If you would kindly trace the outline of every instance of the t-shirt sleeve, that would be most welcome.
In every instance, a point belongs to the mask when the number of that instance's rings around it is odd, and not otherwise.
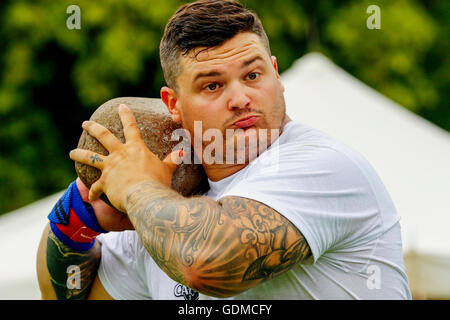
[[[366,175],[373,173],[362,167],[367,166],[358,158],[353,159],[346,154],[329,146],[301,145],[294,143],[281,144],[277,149],[268,150],[252,162],[244,178],[235,184],[231,184],[221,197],[232,196],[238,196],[256,200],[274,209],[293,223],[303,235],[309,244],[315,261],[327,251],[336,248],[343,249],[364,244],[378,236],[381,231],[381,224],[377,200]]]
[[[152,298],[145,281],[146,277],[141,274],[146,271],[142,263],[143,254],[138,252],[140,248],[136,245],[137,239],[137,235],[135,231],[125,231],[123,232],[109,232],[98,237],[98,241],[102,243],[101,256],[101,260],[98,272],[99,279],[107,292],[116,300],[143,300]]]

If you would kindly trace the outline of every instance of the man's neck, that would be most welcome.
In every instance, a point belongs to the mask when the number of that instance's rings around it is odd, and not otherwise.
[[[214,182],[219,181],[232,175],[246,167],[249,163],[245,163],[243,164],[236,164],[224,166],[206,167],[204,165],[205,171],[209,179]]]

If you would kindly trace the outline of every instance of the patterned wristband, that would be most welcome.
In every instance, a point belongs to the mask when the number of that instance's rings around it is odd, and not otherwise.
[[[83,202],[75,181],[69,187],[62,197],[58,201],[48,216],[52,232],[66,245],[77,251],[85,251],[90,249],[95,243],[95,239],[99,234],[108,232],[99,225],[92,207],[89,203]]]

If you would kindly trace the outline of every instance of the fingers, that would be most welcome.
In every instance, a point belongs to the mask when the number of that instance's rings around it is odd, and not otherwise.
[[[88,150],[78,149],[74,149],[76,150],[72,150],[69,154],[69,156],[72,160],[97,168],[103,170],[105,159],[105,157],[94,152]]]
[[[110,152],[116,149],[122,145],[122,142],[113,134],[107,129],[101,125],[93,121],[86,121],[82,123],[82,128],[89,134],[95,138]]]
[[[103,191],[103,182],[101,178],[100,179],[95,182],[95,183],[91,185],[91,187],[89,191],[89,201],[94,201],[98,199],[102,195]]]
[[[125,139],[126,142],[132,141],[141,140],[141,133],[138,124],[132,111],[124,104],[120,104],[118,110],[119,116],[122,122]]]
[[[89,190],[86,185],[82,182],[82,180],[78,177],[76,180],[76,185],[79,191],[81,197],[83,201],[88,201],[88,196]]]
[[[182,163],[184,157],[184,153],[183,150],[177,150],[168,154],[163,161],[172,171],[173,172],[175,171],[178,165]]]

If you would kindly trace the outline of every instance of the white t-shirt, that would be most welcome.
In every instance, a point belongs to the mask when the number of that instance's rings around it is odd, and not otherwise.
[[[287,123],[277,142],[246,167],[233,175],[216,182],[209,181],[210,189],[206,195],[216,200],[226,196],[238,196],[256,200],[271,207],[291,221],[305,237],[312,251],[312,256],[281,275],[231,298],[236,299],[411,299],[407,276],[404,270],[401,235],[399,217],[388,193],[374,170],[363,157],[342,143],[320,131],[291,120]],[[105,289],[114,299],[215,299],[196,292],[172,280],[156,264],[146,250],[135,231],[106,233],[98,238],[102,245],[102,257],[98,275]]]

